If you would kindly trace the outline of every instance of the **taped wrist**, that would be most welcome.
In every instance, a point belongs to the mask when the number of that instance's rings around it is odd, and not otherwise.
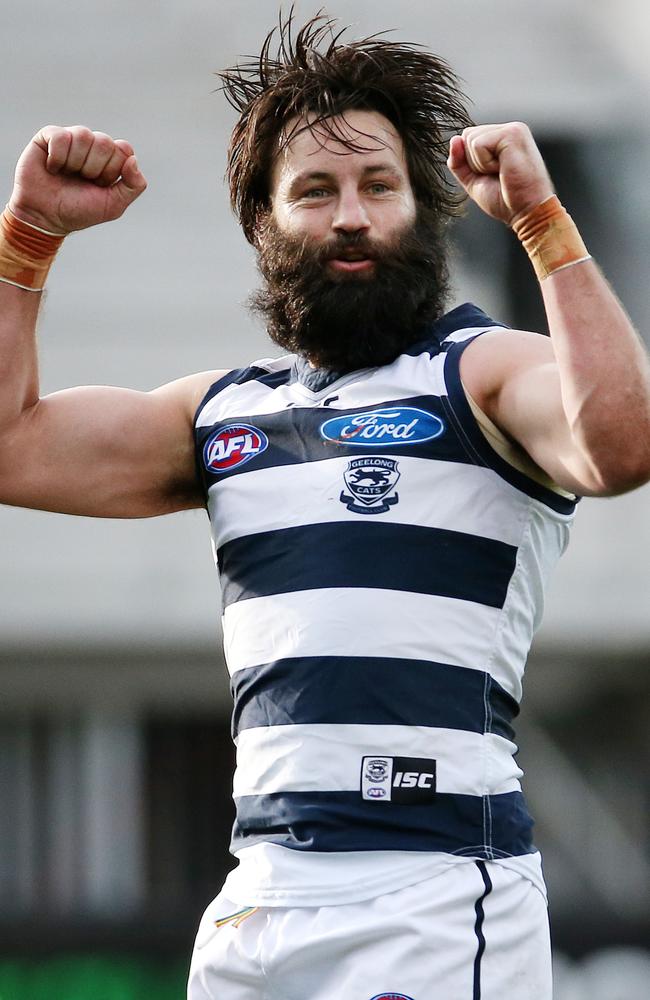
[[[0,216],[0,280],[29,291],[42,291],[45,285],[47,275],[65,235],[49,232],[18,219],[7,206]]]
[[[551,196],[518,220],[512,228],[526,250],[537,276],[540,281],[559,270],[590,259],[590,255],[575,224],[556,196]]]

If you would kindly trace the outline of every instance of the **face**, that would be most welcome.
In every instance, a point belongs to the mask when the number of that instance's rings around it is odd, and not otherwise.
[[[284,349],[307,357],[314,366],[341,373],[391,363],[405,348],[423,337],[428,325],[442,313],[447,290],[446,246],[443,220],[431,209],[415,203],[402,142],[392,125],[379,112],[351,111],[328,122],[336,135],[319,125],[294,136],[272,166],[270,209],[259,221],[256,233],[258,262],[265,284],[252,298],[251,305],[265,319],[270,337]],[[350,151],[337,135],[363,148]]]
[[[271,216],[278,230],[293,238],[301,238],[322,246],[330,245],[338,254],[329,258],[326,265],[331,275],[360,277],[372,274],[375,266],[371,250],[369,257],[353,247],[343,248],[347,237],[354,235],[364,245],[388,246],[415,220],[416,210],[402,140],[390,122],[376,111],[351,110],[331,121],[334,133],[362,148],[358,151],[351,151],[321,126],[299,132],[279,155],[274,165],[271,178]],[[299,122],[295,120],[288,125],[289,134]]]

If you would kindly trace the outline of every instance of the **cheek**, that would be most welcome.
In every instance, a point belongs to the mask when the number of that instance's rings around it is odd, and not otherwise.
[[[329,221],[326,213],[318,208],[306,209],[302,207],[293,209],[289,206],[278,206],[278,209],[273,211],[273,217],[279,228],[294,235],[302,234],[317,237],[325,234],[328,230]]]

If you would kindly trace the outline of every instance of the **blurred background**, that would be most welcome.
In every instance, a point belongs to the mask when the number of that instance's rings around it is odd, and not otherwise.
[[[228,684],[220,646],[219,599],[205,513],[195,512],[138,522],[100,521],[3,508],[0,518],[0,1000],[127,1000],[181,998],[196,923],[232,863],[226,851],[232,819]],[[69,237],[55,267],[40,322],[44,391],[91,382],[147,389],[193,371],[233,366],[276,353],[244,307],[257,281],[254,260],[230,213],[223,177],[227,139],[234,119],[211,73],[255,51],[277,17],[276,0],[105,0],[99,3],[25,1],[2,6],[0,173],[8,199],[15,160],[34,132],[45,123],[81,124],[132,140],[150,188],[119,223]],[[552,582],[545,619],[531,654],[519,738],[528,794],[547,868],[556,958],[556,1000],[646,1000],[650,990],[650,845],[648,825],[650,726],[650,486],[624,497],[581,502],[571,546]],[[489,0],[480,4],[462,0],[348,0],[327,8],[360,35],[393,27],[395,39],[417,41],[446,57],[464,79],[477,121],[523,119],[533,127],[562,197],[645,338],[649,338],[650,132],[648,128],[650,16],[645,0]],[[455,303],[470,299],[511,325],[543,331],[546,322],[527,260],[506,229],[470,210],[454,227]],[[297,3],[299,21],[316,12],[315,3]]]

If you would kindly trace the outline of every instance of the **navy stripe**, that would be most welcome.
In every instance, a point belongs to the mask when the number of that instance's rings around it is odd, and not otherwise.
[[[295,850],[328,852],[388,850],[453,853],[464,856],[489,860],[499,857],[527,854],[534,850],[531,840],[532,821],[520,791],[486,797],[438,793],[432,803],[412,804],[363,800],[359,791],[342,792],[281,792],[265,795],[243,796],[236,799],[237,813],[231,846],[233,852],[260,842],[276,843]],[[491,816],[491,843],[485,844],[484,805],[488,805]]]
[[[390,524],[373,520],[367,523],[341,522],[306,525],[247,535],[225,543],[217,552],[224,606],[246,599],[307,590],[335,588],[363,588],[402,591],[464,600],[495,608],[503,606],[516,560],[517,548],[505,543],[462,532],[404,524]]]
[[[254,459],[231,471],[217,474],[202,470],[208,484],[221,482],[234,475],[243,474],[265,468],[295,465],[307,462],[343,457],[358,458],[364,455],[405,455],[468,464],[468,454],[451,427],[441,398],[432,394],[397,400],[390,399],[370,405],[334,410],[317,407],[290,407],[273,413],[250,415],[235,412],[210,426],[195,428],[196,447],[201,454],[207,437],[234,421],[249,424],[261,430],[269,440],[269,447]],[[327,440],[320,436],[320,427],[334,416],[352,415],[393,407],[398,408],[415,407],[432,413],[445,423],[446,429],[437,439],[415,444],[388,442],[373,446],[364,447]]]
[[[294,724],[405,725],[453,729],[478,733],[491,732],[512,740],[514,735],[511,723],[520,710],[515,700],[488,675],[481,671],[429,661],[389,658],[327,656],[321,657],[288,658],[235,672],[231,684],[235,706],[233,718],[233,738],[245,729]]]
[[[484,861],[477,861],[477,866],[482,876],[484,887],[484,892],[477,900],[475,904],[475,912],[476,916],[475,927],[475,933],[478,941],[476,957],[474,963],[473,996],[472,1000],[481,1000],[481,962],[485,949],[486,943],[483,931],[484,917],[484,912],[483,905],[487,896],[492,890],[493,886]]]
[[[461,380],[459,366],[462,353],[475,338],[471,338],[467,341],[450,347],[445,365],[445,380],[448,390],[448,417],[454,421],[457,431],[464,433],[468,453],[478,465],[484,465],[496,471],[502,478],[527,495],[542,502],[552,509],[562,514],[571,514],[575,509],[577,501],[565,497],[535,481],[508,463],[492,448],[478,425],[467,399]]]
[[[414,344],[404,353],[410,356],[416,356],[427,351],[432,356],[439,353],[442,342],[455,332],[466,329],[481,328],[503,327],[506,325],[492,319],[482,310],[472,303],[467,302],[460,305],[443,316],[433,324],[427,337]]]

